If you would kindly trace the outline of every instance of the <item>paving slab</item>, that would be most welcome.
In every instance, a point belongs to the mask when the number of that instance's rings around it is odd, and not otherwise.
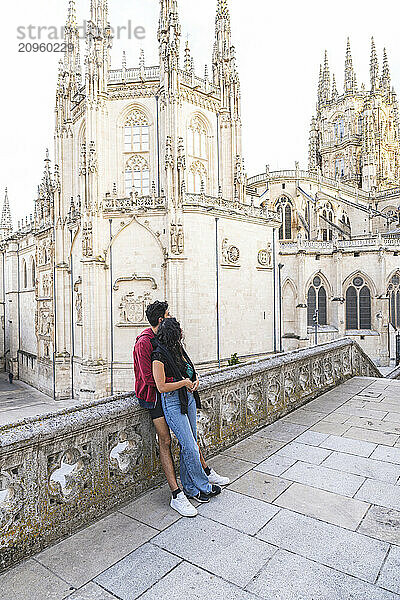
[[[246,586],[275,552],[276,548],[265,542],[205,518],[200,515],[194,521],[187,519],[182,519],[154,538],[152,542],[165,550],[169,551],[193,564],[242,587]]]
[[[67,582],[77,588],[82,586],[157,534],[156,530],[117,512],[101,520],[71,537],[44,551],[36,556],[36,560]]]
[[[316,412],[302,409],[298,409],[286,417],[284,417],[284,421],[306,426],[311,426],[315,424],[321,420],[326,416],[326,413]]]
[[[346,423],[351,427],[351,426],[368,429],[400,435],[400,423],[395,422],[391,422],[383,420],[370,419],[359,417],[351,416]]]
[[[283,509],[257,534],[257,537],[281,548],[295,553],[366,581],[374,583],[385,558],[389,546],[384,542],[367,537],[355,532]]]
[[[396,483],[400,476],[400,466],[391,464],[383,461],[379,461],[368,458],[338,452],[334,452],[324,461],[323,466],[334,469],[373,479],[390,483]]]
[[[323,419],[322,423],[326,422],[333,423],[344,424],[349,418],[349,416],[342,413],[336,412],[334,412],[329,414]]]
[[[272,558],[247,588],[265,600],[395,600],[397,596],[389,592],[328,567],[322,565],[281,549]]]
[[[264,461],[258,465],[254,466],[254,470],[273,475],[279,476],[283,474],[287,469],[296,463],[295,459],[288,458],[284,456],[278,456],[275,454]]]
[[[359,408],[352,406],[349,404],[345,404],[336,410],[341,414],[346,414],[363,418],[371,418],[377,420],[381,420],[387,415],[387,411],[382,411],[376,410],[369,408]]]
[[[386,561],[383,567],[377,583],[381,586],[394,592],[400,595],[400,547],[392,546]]]
[[[320,447],[326,448],[326,449],[339,451],[345,453],[352,454],[365,457],[369,457],[376,448],[376,444],[371,443],[360,440],[355,440],[344,438],[339,436],[331,435],[325,440],[321,442]]]
[[[341,436],[343,434],[349,429],[350,425],[331,422],[325,420],[318,423],[311,428],[310,431],[314,431],[331,435]]]
[[[169,526],[180,518],[180,515],[170,507],[171,495],[168,485],[165,485],[147,493],[131,503],[119,509],[119,512],[158,530],[162,530]]]
[[[277,452],[277,456],[284,456],[293,459],[300,460],[304,462],[308,462],[314,464],[319,464],[323,461],[332,453],[328,450],[308,445],[292,442]]]
[[[292,441],[302,433],[307,430],[307,425],[300,425],[282,420],[281,419],[266,427],[259,432],[271,439],[284,442],[288,442]]]
[[[398,510],[400,510],[400,486],[371,479],[367,479],[355,496],[357,498],[381,506]]]
[[[141,597],[141,600],[175,600],[179,599],[188,600],[203,600],[208,598],[214,600],[257,600],[257,596],[245,591],[234,585],[201,569],[184,562],[181,564]]]
[[[232,482],[251,469],[254,465],[248,462],[228,456],[220,455],[208,461],[207,461],[210,467],[214,468],[218,473],[229,478]]]
[[[210,503],[204,504],[198,507],[199,514],[212,520],[247,534],[254,535],[279,511],[279,508],[267,503],[254,498],[242,495],[227,489]]]
[[[309,430],[300,435],[296,440],[296,443],[301,443],[309,445],[318,446],[325,440],[330,436],[327,434],[321,433]]]
[[[400,449],[396,448],[388,447],[384,445],[379,445],[374,451],[371,456],[371,458],[396,464],[400,464]]]
[[[119,562],[99,575],[94,581],[99,584],[115,595],[123,600],[135,600],[179,564],[183,560],[170,553],[148,542]]]
[[[225,451],[223,455],[241,459],[256,464],[261,462],[273,454],[278,450],[284,446],[284,442],[269,439],[266,437],[253,435]]]
[[[398,435],[386,432],[377,431],[363,428],[351,427],[343,434],[343,437],[361,440],[370,442],[376,444],[382,444],[392,446],[400,439]]]
[[[247,473],[233,483],[229,487],[230,490],[270,503],[272,502],[291,485],[291,482],[265,473],[259,472],[253,470]]]
[[[347,529],[356,530],[370,506],[368,503],[359,501],[330,492],[301,484],[295,483],[282,494],[274,501],[275,505],[318,519],[322,521],[343,527]]]
[[[353,497],[366,479],[363,477],[328,468],[321,465],[313,465],[299,461],[284,472],[283,478],[286,479],[338,494],[344,496]]]
[[[0,596],[2,600],[56,600],[66,598],[74,589],[71,585],[67,583],[43,566],[34,560],[30,559],[8,571],[0,576]]]
[[[96,584],[91,582],[78,590],[71,595],[66,598],[69,600],[115,600],[116,596],[112,595],[108,592]]]
[[[400,545],[400,512],[393,509],[377,506],[371,506],[371,507],[357,530],[363,534],[394,544]]]

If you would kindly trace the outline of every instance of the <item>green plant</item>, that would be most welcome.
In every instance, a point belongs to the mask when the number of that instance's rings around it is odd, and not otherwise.
[[[230,359],[228,361],[228,366],[233,366],[239,364],[240,361],[239,360],[237,353],[233,354],[232,354]]]

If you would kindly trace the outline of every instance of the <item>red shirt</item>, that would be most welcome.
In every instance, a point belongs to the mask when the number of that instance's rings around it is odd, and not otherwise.
[[[146,406],[150,409],[155,407],[157,397],[156,390],[156,386],[152,372],[152,363],[151,356],[153,349],[151,340],[156,336],[151,328],[147,328],[137,337],[133,353],[135,380],[135,391],[137,398],[141,401],[141,405]]]

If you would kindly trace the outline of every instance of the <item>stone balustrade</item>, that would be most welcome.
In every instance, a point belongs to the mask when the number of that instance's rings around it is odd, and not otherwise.
[[[184,207],[215,208],[216,210],[228,212],[234,214],[250,217],[262,218],[268,220],[274,220],[279,222],[280,218],[276,212],[266,207],[257,207],[252,204],[245,204],[236,199],[230,200],[219,197],[210,196],[204,193],[196,194],[186,192],[184,200]]]
[[[102,202],[102,209],[104,214],[115,213],[134,212],[144,210],[162,210],[166,208],[167,202],[165,197],[159,197],[155,195],[141,196],[132,195],[130,198],[115,198],[107,197]]]
[[[316,240],[308,241],[301,238],[295,241],[290,241],[280,240],[280,248],[282,253],[289,254],[296,253],[300,251],[315,251],[325,253],[332,253],[337,250],[352,252],[366,250],[378,250],[384,248],[400,248],[400,234],[392,235],[379,234],[345,240],[323,241]]]
[[[117,506],[134,498],[160,481],[162,474],[153,427],[147,412],[139,407],[132,394],[125,394],[62,410],[56,413],[32,418],[0,427],[0,571],[88,524]],[[350,340],[340,340],[314,348],[295,351],[286,354],[212,372],[203,377],[200,390],[203,406],[198,418],[199,440],[209,456],[221,451],[258,429],[276,420],[335,386],[356,375],[380,377],[378,370],[357,344]]]

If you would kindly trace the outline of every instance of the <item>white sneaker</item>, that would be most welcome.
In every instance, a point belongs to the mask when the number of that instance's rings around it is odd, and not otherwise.
[[[228,477],[224,477],[220,475],[213,469],[212,468],[209,476],[208,474],[208,479],[210,484],[216,484],[214,485],[224,486],[229,484],[230,483],[230,479]]]
[[[175,499],[173,498],[171,499],[170,506],[175,510],[181,515],[185,517],[195,517],[198,513],[196,509],[189,501],[184,493],[180,492]]]

